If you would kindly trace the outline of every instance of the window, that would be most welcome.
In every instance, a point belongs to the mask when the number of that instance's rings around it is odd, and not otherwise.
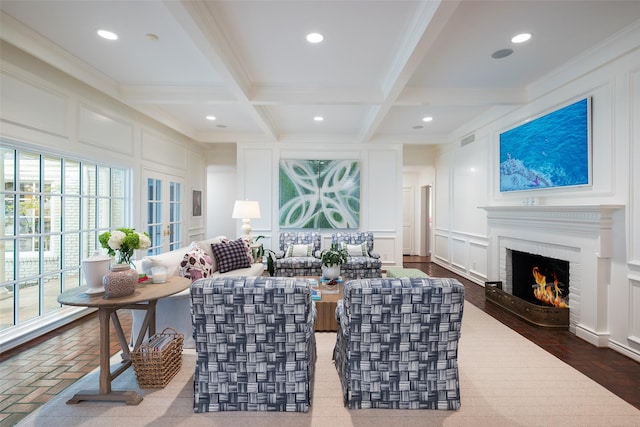
[[[5,204],[1,216],[0,243],[0,332],[37,320],[61,308],[56,298],[62,291],[85,284],[81,272],[81,261],[101,248],[97,238],[101,232],[126,225],[128,217],[128,170],[81,160],[65,158],[7,146],[4,142],[0,150],[0,164],[1,196]]]

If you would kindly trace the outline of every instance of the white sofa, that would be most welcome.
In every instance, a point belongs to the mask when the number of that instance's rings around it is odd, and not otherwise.
[[[140,272],[148,273],[152,267],[161,265],[166,267],[168,276],[175,276],[180,275],[180,263],[188,252],[197,246],[209,255],[212,259],[214,272],[211,277],[223,276],[242,277],[262,276],[264,271],[264,265],[260,263],[253,263],[247,268],[236,269],[222,273],[219,271],[211,245],[215,243],[221,243],[227,237],[219,236],[214,238],[196,242],[186,247],[153,256],[145,257],[137,263]],[[161,332],[167,327],[172,327],[184,336],[183,348],[194,348],[195,344],[192,334],[192,329],[190,307],[190,289],[188,288],[181,292],[159,300],[156,307],[156,332]],[[141,310],[132,310],[133,314],[132,326],[131,343],[135,343],[139,331],[147,311]]]

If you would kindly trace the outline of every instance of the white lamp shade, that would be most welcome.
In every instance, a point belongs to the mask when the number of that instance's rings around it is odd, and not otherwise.
[[[233,208],[232,218],[237,219],[257,219],[261,217],[259,205],[260,204],[256,201],[240,200],[236,200]]]

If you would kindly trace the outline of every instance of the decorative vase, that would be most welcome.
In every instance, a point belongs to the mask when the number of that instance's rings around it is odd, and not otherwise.
[[[110,270],[103,278],[103,284],[106,298],[115,298],[127,296],[133,294],[137,285],[138,277],[137,271],[131,268],[130,264],[116,264],[111,266]]]
[[[111,258],[106,256],[101,255],[97,251],[95,254],[83,260],[82,261],[82,269],[85,281],[88,286],[86,293],[89,294],[95,294],[104,293],[103,283],[102,285],[104,275],[108,273]]]
[[[338,265],[326,266],[328,265],[322,266],[322,270],[323,278],[326,279],[338,279],[340,276],[340,271],[341,269],[339,263]]]

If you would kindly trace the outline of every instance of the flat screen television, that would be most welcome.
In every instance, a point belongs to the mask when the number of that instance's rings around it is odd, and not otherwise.
[[[590,98],[585,98],[506,131],[500,134],[500,192],[548,189],[552,188],[590,185],[591,173],[591,107]]]

